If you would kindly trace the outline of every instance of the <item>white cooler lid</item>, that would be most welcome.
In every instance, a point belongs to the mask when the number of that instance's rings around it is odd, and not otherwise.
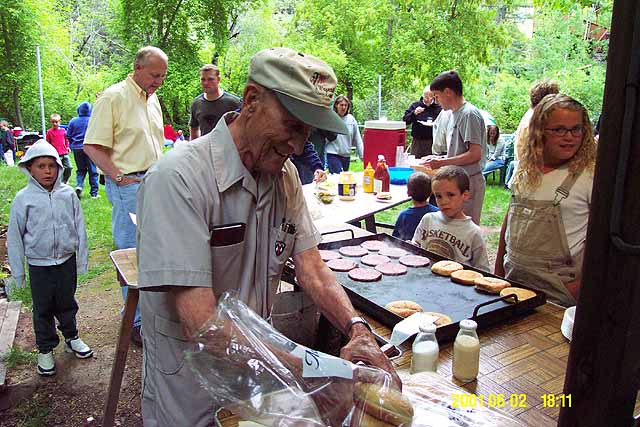
[[[373,120],[366,120],[365,123],[365,129],[376,129],[393,130],[406,129],[406,123],[403,121],[374,120]]]

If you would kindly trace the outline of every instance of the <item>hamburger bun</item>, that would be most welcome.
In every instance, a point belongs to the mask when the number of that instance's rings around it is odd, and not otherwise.
[[[444,326],[453,323],[452,319],[448,316],[444,314],[436,312],[432,312],[428,311],[424,313],[427,315],[433,316],[439,318],[433,323],[437,326]]]
[[[469,270],[459,270],[452,272],[450,276],[452,281],[461,284],[470,286],[474,285],[475,280],[484,277],[481,273],[475,271]]]
[[[474,280],[475,288],[480,291],[492,294],[499,294],[502,290],[511,286],[510,283],[505,280],[499,278],[489,277],[483,277]]]
[[[405,318],[415,313],[423,311],[423,308],[418,304],[412,301],[404,300],[397,301],[393,301],[385,305],[385,308],[401,317]]]
[[[505,296],[514,294],[518,297],[518,302],[535,297],[536,293],[530,290],[522,288],[514,287],[509,287],[500,291],[500,296]],[[510,298],[504,301],[511,303],[516,303],[515,298]]]
[[[389,425],[396,426],[409,426],[413,420],[414,412],[413,407],[408,398],[404,396],[399,391],[375,384],[357,382],[354,386],[354,402],[356,407],[369,416],[386,424],[374,424],[372,425],[381,426]]]
[[[444,276],[450,276],[452,272],[463,269],[462,265],[454,261],[447,260],[439,261],[432,265],[431,270],[433,273]]]
[[[390,200],[392,197],[390,192],[378,192],[376,196],[377,199],[382,200]]]

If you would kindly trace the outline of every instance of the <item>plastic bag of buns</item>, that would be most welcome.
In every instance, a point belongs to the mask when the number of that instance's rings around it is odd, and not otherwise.
[[[497,411],[455,411],[449,408],[451,396],[462,391],[443,379],[419,376],[404,377],[403,393],[394,389],[389,374],[379,369],[353,364],[345,360],[319,352],[289,340],[239,300],[228,294],[223,294],[219,300],[216,316],[203,325],[198,336],[196,350],[185,352],[185,360],[211,397],[214,405],[229,410],[243,419],[267,426],[300,427],[472,426],[517,426]]]

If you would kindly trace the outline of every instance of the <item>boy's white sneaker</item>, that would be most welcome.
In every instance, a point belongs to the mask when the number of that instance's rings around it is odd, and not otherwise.
[[[92,357],[93,353],[92,349],[87,345],[79,338],[76,338],[71,340],[65,341],[65,351],[69,353],[74,353],[76,357],[83,359]]]
[[[48,353],[38,353],[37,360],[37,374],[44,376],[50,376],[55,375],[56,371],[55,368],[55,364],[53,355],[53,351],[49,351]]]

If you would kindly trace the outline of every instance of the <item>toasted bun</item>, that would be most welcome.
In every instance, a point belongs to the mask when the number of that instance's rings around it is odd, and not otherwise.
[[[380,192],[375,196],[379,199],[384,200],[388,200],[392,198],[391,193],[389,192]]]
[[[412,301],[404,300],[397,301],[393,301],[384,306],[385,308],[401,317],[405,318],[415,313],[423,311],[423,308],[418,304]]]
[[[375,384],[361,383],[354,384],[354,400],[356,407],[372,417],[383,422],[394,426],[409,425],[412,421],[414,413],[413,407],[410,401],[398,391]]]
[[[460,284],[467,285],[474,285],[474,280],[484,277],[481,273],[470,270],[458,270],[453,272],[452,272],[450,276],[452,281]]]
[[[427,315],[432,315],[430,316],[438,317],[438,320],[434,322],[436,326],[444,326],[453,323],[452,319],[448,316],[444,314],[436,312],[428,312],[430,311],[424,313]]]
[[[500,292],[500,296],[504,296],[512,294],[516,295],[518,299],[518,302],[535,297],[536,293],[530,290],[522,288],[514,287],[509,287],[504,289]],[[515,303],[515,298],[511,298],[506,300],[506,302]]]
[[[489,277],[483,277],[474,280],[475,288],[480,291],[485,292],[492,294],[499,294],[504,288],[510,287],[510,283],[505,280],[497,278]]]
[[[433,273],[444,276],[450,276],[452,272],[463,269],[462,265],[454,261],[447,260],[439,261],[432,265],[431,269]]]

